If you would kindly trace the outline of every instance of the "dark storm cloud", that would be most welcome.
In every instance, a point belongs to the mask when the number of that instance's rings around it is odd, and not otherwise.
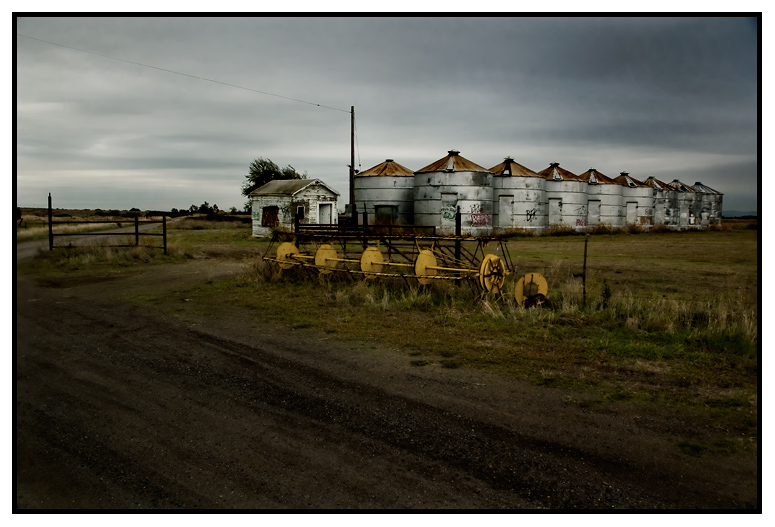
[[[17,37],[17,113],[18,197],[21,204],[35,204],[48,192],[49,182],[81,188],[80,200],[101,191],[105,207],[118,207],[131,182],[148,186],[131,194],[137,207],[168,208],[183,201],[242,206],[239,188],[251,159],[262,156],[325,180],[346,196],[351,104],[356,107],[357,163],[364,170],[390,157],[415,170],[437,160],[453,147],[475,162],[490,168],[509,155],[536,171],[557,160],[570,170],[581,173],[592,166],[612,176],[625,169],[638,178],[685,169],[708,175],[697,179],[722,192],[740,193],[737,208],[755,208],[757,125],[757,22],[740,18],[649,17],[645,18],[434,17],[346,18],[19,18],[18,33],[121,59],[190,75],[184,76]],[[275,97],[212,82],[203,78],[283,96]],[[733,192],[729,171],[736,170]],[[110,191],[120,181],[122,192]]]

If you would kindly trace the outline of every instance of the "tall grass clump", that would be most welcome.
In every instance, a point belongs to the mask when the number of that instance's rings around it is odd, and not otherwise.
[[[587,230],[587,233],[593,235],[604,235],[621,234],[625,232],[622,228],[615,228],[608,224],[597,224]]]
[[[651,233],[671,233],[680,232],[675,229],[665,224],[658,224],[651,227],[649,231]]]
[[[91,268],[126,267],[140,264],[161,263],[182,259],[191,258],[193,254],[185,248],[172,243],[167,243],[167,254],[165,255],[162,249],[141,240],[141,244],[137,246],[119,247],[102,243],[99,239],[70,247],[64,246],[56,247],[51,251],[41,251],[32,266],[47,268],[57,271],[72,271]],[[123,239],[113,239],[110,244],[119,245],[131,245],[134,240],[134,236]]]

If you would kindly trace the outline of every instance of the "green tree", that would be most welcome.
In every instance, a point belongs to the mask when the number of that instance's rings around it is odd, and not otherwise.
[[[298,173],[295,168],[289,165],[283,168],[281,168],[271,160],[259,157],[252,162],[249,167],[249,174],[246,175],[241,189],[243,195],[247,196],[254,190],[273,180],[307,179],[307,175]]]

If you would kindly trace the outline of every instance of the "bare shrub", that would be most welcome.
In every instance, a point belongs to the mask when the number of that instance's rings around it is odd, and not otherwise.
[[[580,235],[584,234],[578,231],[577,231],[571,227],[563,224],[564,225],[555,225],[549,228],[544,234],[546,236],[571,236]]]

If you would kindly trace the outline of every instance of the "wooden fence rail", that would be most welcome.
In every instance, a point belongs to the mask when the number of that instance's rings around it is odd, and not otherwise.
[[[96,220],[68,220],[56,222],[53,221],[53,214],[51,194],[49,192],[48,201],[48,210],[49,250],[54,250],[54,238],[58,236],[118,236],[127,235],[122,233],[95,232],[87,233],[53,233],[53,225],[80,224],[97,224],[116,223],[120,226],[121,223],[130,223],[130,221],[118,221],[114,220],[110,221]],[[164,244],[160,247],[156,246],[151,248],[158,248],[163,249],[165,256],[167,252],[166,216],[162,216],[162,220],[141,220],[136,216],[131,221],[134,225],[134,235],[135,241],[134,245],[111,245],[111,247],[130,247],[139,246],[139,240],[140,236],[161,236]],[[140,223],[149,223],[162,224],[162,233],[146,233],[140,232],[139,227]],[[130,235],[133,233],[126,233]]]

